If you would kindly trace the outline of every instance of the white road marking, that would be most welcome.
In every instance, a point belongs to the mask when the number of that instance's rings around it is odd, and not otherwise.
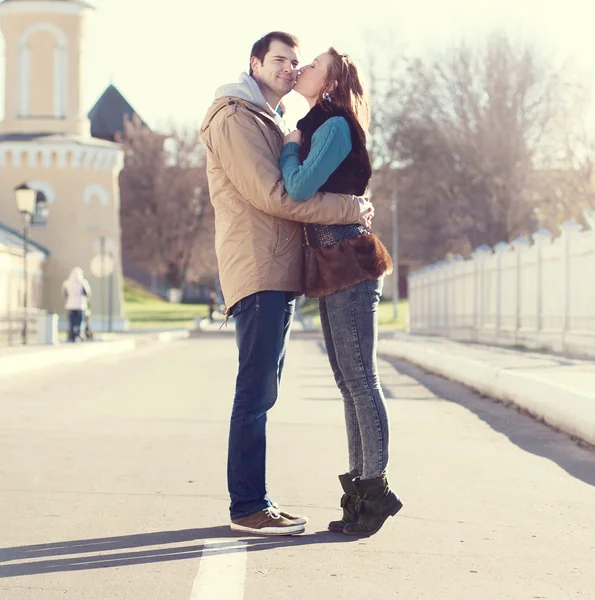
[[[190,600],[243,600],[247,558],[247,542],[235,540],[225,541],[212,539],[205,540],[198,572],[193,584]]]

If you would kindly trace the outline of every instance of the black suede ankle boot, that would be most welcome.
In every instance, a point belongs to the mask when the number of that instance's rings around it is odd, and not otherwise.
[[[403,504],[393,491],[389,487],[386,477],[384,476],[379,478],[364,480],[357,478],[352,481],[358,495],[357,514],[357,521],[346,525],[343,531],[346,535],[359,536],[370,536],[378,532],[388,517],[393,516],[402,508]]]
[[[343,510],[343,516],[341,520],[335,521],[331,521],[328,526],[329,531],[342,533],[347,524],[357,522],[357,511],[356,507],[357,493],[353,483],[353,479],[354,475],[350,473],[346,473],[339,476],[339,480],[344,491],[344,493],[341,499],[341,506]]]

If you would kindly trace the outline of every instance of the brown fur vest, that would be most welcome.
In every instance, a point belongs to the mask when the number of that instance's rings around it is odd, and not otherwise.
[[[375,280],[384,275],[392,272],[392,260],[385,247],[375,234],[366,234],[343,240],[333,245],[319,248],[305,247],[305,295],[310,298],[327,296],[365,280]]]
[[[305,295],[310,298],[327,296],[366,280],[374,280],[392,272],[392,261],[389,253],[376,235],[366,233],[343,239],[341,228],[349,227],[348,235],[352,235],[352,226],[332,226],[339,241],[333,244],[320,247],[313,247],[308,244],[308,231],[315,234],[317,229],[328,228],[328,226],[307,225],[304,232],[306,243],[305,248],[304,285]],[[313,133],[329,118],[339,116],[346,119],[351,133],[352,149],[350,153],[320,189],[319,191],[358,195],[363,195],[368,186],[372,171],[366,147],[365,133],[350,113],[338,108],[331,103],[316,106],[296,125],[302,131],[303,139],[300,151],[302,162],[310,151]]]

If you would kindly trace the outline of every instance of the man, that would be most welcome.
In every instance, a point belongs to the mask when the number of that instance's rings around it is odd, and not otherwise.
[[[367,201],[349,196],[318,194],[304,203],[293,203],[285,191],[278,164],[284,138],[284,124],[278,112],[281,100],[294,86],[298,67],[297,38],[286,33],[271,32],[255,43],[250,55],[250,74],[242,73],[239,83],[220,87],[201,127],[201,137],[207,148],[207,171],[211,201],[215,209],[216,247],[220,278],[227,314],[235,318],[239,365],[230,428],[228,455],[231,530],[262,535],[285,535],[303,532],[307,519],[280,510],[268,496],[265,477],[267,412],[276,401],[294,309],[295,296],[301,291],[302,255],[301,222],[329,224],[369,223],[373,210]]]

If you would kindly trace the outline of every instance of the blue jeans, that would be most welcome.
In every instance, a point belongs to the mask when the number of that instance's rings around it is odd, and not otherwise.
[[[68,317],[69,315],[69,340],[74,343],[78,337],[81,337],[81,328],[83,317],[83,310],[69,310]]]
[[[244,298],[234,305],[232,312],[235,323],[236,338],[239,354],[239,365],[230,428],[228,455],[228,487],[231,499],[230,512],[232,519],[242,518],[272,505],[266,485],[266,434],[267,412],[276,402],[295,305],[295,294],[281,291],[262,291]]]
[[[378,331],[377,318],[377,308],[382,291],[383,279],[372,281],[364,281],[319,300],[321,323],[327,352],[336,382],[343,397],[349,456],[349,470],[353,475],[368,479],[382,476],[386,473],[389,450],[389,424],[386,404],[378,376],[376,356]]]

